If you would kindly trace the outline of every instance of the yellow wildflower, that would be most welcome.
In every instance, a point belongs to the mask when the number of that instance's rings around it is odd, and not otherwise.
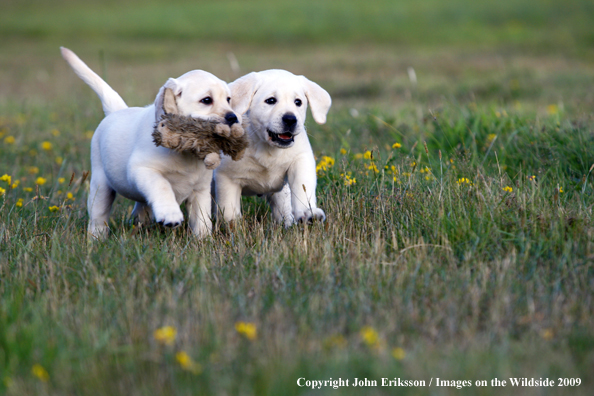
[[[39,173],[39,168],[35,166],[33,166],[28,168],[28,172],[31,174],[35,174]]]
[[[353,178],[349,175],[351,175],[351,172],[349,172],[345,175],[346,174],[340,174],[342,175],[340,176],[345,178],[345,183],[343,183],[347,186],[349,186],[353,184],[356,184],[356,178]]]
[[[473,184],[474,183],[467,178],[460,178],[457,180],[457,184],[460,185],[467,184],[472,186]]]
[[[56,164],[61,165],[63,162],[63,157],[59,156],[55,158],[55,160]]]
[[[548,329],[544,329],[541,333],[541,336],[544,340],[549,341],[553,339],[554,335],[553,331],[550,328],[546,328]]]
[[[3,196],[5,194],[6,190],[4,188],[0,187],[0,196]]]
[[[564,191],[563,192],[563,187],[559,187],[559,193],[563,193]]]
[[[340,149],[340,154],[343,155],[347,154],[347,150],[343,148]]]
[[[59,130],[55,129],[54,128],[51,132],[52,135],[56,137],[60,135],[60,134]]]
[[[536,176],[534,175],[533,175],[529,177],[530,182],[531,181],[535,181],[536,180]]]
[[[74,200],[74,197],[72,193],[70,192],[68,192],[67,195],[67,199],[72,200]]]
[[[368,170],[373,170],[375,173],[379,173],[379,171],[377,167],[374,162],[371,162],[367,167]]]
[[[51,212],[55,212],[60,210],[61,209],[57,206],[51,206],[48,208],[50,211]]]
[[[327,156],[322,156],[321,161],[317,164],[316,168],[316,172],[318,172],[321,170],[325,171],[327,170],[335,164],[335,160],[331,157]]]
[[[200,364],[196,362],[184,351],[176,352],[176,359],[182,368],[183,369],[191,372],[195,374],[199,374],[202,372],[202,368]]]
[[[392,146],[393,149],[401,148],[403,146],[399,143],[394,143]]]
[[[397,360],[402,360],[405,358],[406,354],[403,348],[397,347],[392,349],[392,356]]]
[[[34,364],[32,367],[32,374],[37,377],[37,378],[43,382],[47,382],[49,379],[49,374],[44,367],[39,364]]]
[[[23,202],[24,202],[23,198],[19,198],[15,205],[18,207],[22,207],[23,206]]]
[[[235,328],[238,333],[244,336],[249,340],[251,341],[255,340],[257,336],[257,332],[256,327],[253,323],[245,322],[240,322],[242,321],[235,323]]]
[[[35,182],[38,185],[44,185],[47,181],[48,180],[42,177],[38,177]]]
[[[363,154],[363,158],[366,159],[372,159],[372,152],[368,150],[369,151],[367,151]]]
[[[47,151],[52,150],[53,146],[51,142],[47,141],[43,141],[45,142],[42,142],[42,149]]]
[[[356,153],[354,157],[356,159],[361,159],[363,158],[363,154],[361,153]]]
[[[35,157],[38,153],[36,149],[32,149],[29,151],[29,155],[33,157]]]
[[[513,190],[513,188],[509,186],[507,186],[503,188],[503,192],[504,191],[508,193],[511,193]]]
[[[26,192],[32,192],[33,190],[33,188],[29,187],[25,187],[22,189]]]
[[[12,136],[10,135],[4,138],[4,143],[7,144],[14,144],[15,142],[15,138]]]
[[[366,344],[371,347],[375,347],[379,346],[379,336],[375,329],[369,326],[366,326],[361,329],[360,334],[361,337]]]
[[[13,189],[17,188],[20,184],[20,180],[16,180],[11,186],[12,190]]]
[[[558,113],[558,106],[554,104],[552,104],[547,106],[547,113],[550,115],[554,115]]]
[[[61,177],[59,178],[58,179],[58,183],[61,184],[65,182],[65,178]]]
[[[0,177],[0,181],[5,181],[9,186],[12,182],[11,175],[5,174],[4,175]]]
[[[169,326],[165,326],[158,329],[154,331],[154,339],[160,343],[167,345],[171,345],[174,343],[177,333],[176,327]]]

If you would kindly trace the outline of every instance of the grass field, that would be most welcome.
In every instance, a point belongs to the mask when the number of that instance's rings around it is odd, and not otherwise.
[[[0,395],[145,395],[149,394],[254,395],[385,395],[589,395],[594,384],[594,149],[594,7],[590,1],[447,1],[218,1],[4,1],[0,15],[0,354]],[[243,199],[244,218],[234,230],[217,230],[211,238],[197,242],[185,226],[172,232],[153,226],[139,230],[129,224],[132,202],[118,197],[112,214],[111,235],[105,242],[86,243],[86,199],[90,136],[103,115],[99,101],[58,56],[60,44],[72,49],[109,81],[131,106],[151,103],[163,81],[199,67],[230,81],[252,70],[284,68],[318,82],[331,93],[334,103],[325,126],[308,121],[308,131],[318,162],[318,199],[328,218],[325,223],[284,229],[272,222],[267,206],[259,199]],[[382,378],[426,381],[426,386],[310,389],[296,385],[300,377],[310,380]],[[580,379],[563,387],[510,387],[509,378]],[[471,381],[471,387],[435,386],[436,379]],[[506,388],[490,386],[493,378],[509,380]],[[230,58],[238,61],[239,69],[231,67]]]

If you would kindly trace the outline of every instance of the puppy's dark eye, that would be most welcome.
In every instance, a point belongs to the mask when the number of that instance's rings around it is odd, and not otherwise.
[[[270,105],[274,105],[277,101],[276,98],[272,97],[267,99],[266,98],[265,103],[266,103]]]
[[[300,99],[296,99],[295,101],[295,105],[298,107],[300,107],[302,105],[302,101]]]
[[[202,99],[201,98],[200,103],[202,103],[206,105],[210,105],[214,102],[213,101],[211,97],[206,97]]]
[[[229,96],[227,99],[228,104],[229,103],[230,103],[231,98]]]

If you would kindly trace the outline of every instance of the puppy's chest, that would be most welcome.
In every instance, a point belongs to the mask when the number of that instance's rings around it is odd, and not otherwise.
[[[278,159],[264,159],[251,157],[244,161],[242,172],[235,176],[239,176],[240,182],[244,189],[244,193],[251,194],[264,194],[270,192],[281,190],[283,184],[289,167],[289,163]]]
[[[184,168],[179,168],[169,169],[163,173],[165,177],[171,185],[177,198],[185,199],[194,191],[200,190],[202,188],[209,188],[212,175],[212,172],[207,170],[203,167],[196,166],[195,164],[192,164]]]

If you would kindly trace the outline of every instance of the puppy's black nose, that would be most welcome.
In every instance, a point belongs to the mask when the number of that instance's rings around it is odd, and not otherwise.
[[[230,112],[225,115],[226,124],[230,126],[236,123],[238,123],[238,119],[236,115],[234,113]]]
[[[297,122],[297,119],[295,115],[291,113],[287,113],[283,115],[282,119],[283,125],[286,127],[284,128],[292,131],[294,129]]]

